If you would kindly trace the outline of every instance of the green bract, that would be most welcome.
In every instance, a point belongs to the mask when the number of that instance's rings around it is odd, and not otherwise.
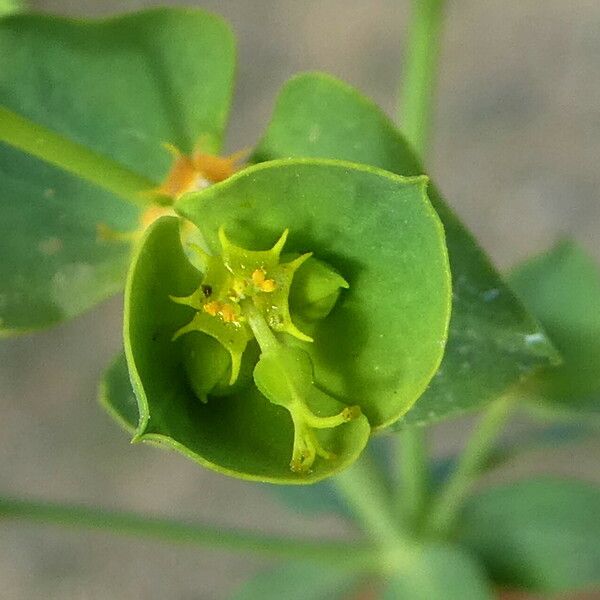
[[[218,17],[192,9],[161,9],[92,22],[37,15],[14,15],[0,20],[0,106],[17,113],[35,127],[41,127],[130,171],[148,190],[162,181],[172,159],[162,145],[166,141],[189,153],[197,142],[206,153],[219,151],[230,102],[234,65],[234,42],[228,25]],[[131,252],[131,243],[99,236],[102,228],[122,233],[135,230],[145,205],[152,203],[152,198],[140,193],[136,203],[128,202],[28,153],[0,143],[1,254],[11,258],[0,263],[0,336],[52,325],[78,314],[122,288]],[[0,114],[0,139],[13,141],[23,133]]]
[[[422,393],[441,361],[449,316],[450,280],[442,228],[426,197],[426,177],[403,178],[376,169],[334,161],[294,160],[256,166],[202,192],[185,196],[175,206],[180,213],[198,226],[211,255],[200,252],[201,273],[187,260],[180,242],[177,220],[162,218],[149,231],[131,268],[126,295],[125,343],[130,372],[139,403],[140,422],[135,439],[161,440],[208,466],[240,477],[285,483],[304,483],[324,478],[354,461],[363,449],[371,429],[383,427],[399,419]]]
[[[453,279],[453,304],[448,343],[442,365],[422,398],[399,424],[421,424],[444,419],[468,410],[480,408],[538,369],[556,360],[556,353],[544,333],[500,277],[481,248],[450,209],[435,185],[429,185],[428,194],[444,225]],[[418,175],[424,171],[415,154],[387,116],[372,102],[347,85],[325,74],[307,73],[295,77],[284,86],[277,101],[272,120],[254,155],[256,161],[293,157],[335,158],[373,165],[405,176]]]

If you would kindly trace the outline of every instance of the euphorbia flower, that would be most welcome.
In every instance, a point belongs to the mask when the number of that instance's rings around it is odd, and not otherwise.
[[[137,394],[141,419],[135,439],[162,441],[215,470],[245,478],[284,483],[307,483],[331,475],[358,459],[372,431],[396,421],[425,389],[442,356],[449,315],[449,275],[443,231],[425,193],[427,178],[403,178],[375,169],[331,161],[281,161],[253,167],[196,194],[188,194],[174,205],[177,212],[197,226],[206,249],[195,248],[194,268],[183,249],[176,219],[160,219],[149,229],[131,269],[126,294],[125,344],[130,373]]]

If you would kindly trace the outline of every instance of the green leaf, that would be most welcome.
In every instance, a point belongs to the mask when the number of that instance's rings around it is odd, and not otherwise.
[[[539,320],[560,352],[564,362],[560,366],[543,370],[525,387],[525,391],[534,395],[539,405],[573,416],[577,416],[600,423],[600,270],[595,262],[573,243],[563,241],[547,253],[525,262],[512,273],[509,280],[526,305]]]
[[[104,374],[99,387],[98,399],[100,403],[114,419],[121,424],[127,432],[133,433],[137,428],[139,421],[139,412],[137,402],[129,376],[125,354],[121,352],[112,362]]]
[[[332,600],[346,598],[348,594],[358,583],[360,576],[347,570],[337,569],[331,567],[307,563],[291,563],[261,572],[244,584],[230,596],[230,600],[266,600],[270,598],[290,600]]]
[[[347,280],[349,286],[330,315],[316,324],[311,334],[315,342],[293,340],[312,357],[317,384],[326,392],[351,404],[358,404],[374,428],[384,427],[396,421],[424,391],[439,363],[443,352],[449,308],[449,276],[442,229],[425,193],[426,177],[404,178],[372,168],[334,161],[294,160],[258,165],[200,193],[182,198],[175,209],[198,226],[210,247],[218,250],[217,230],[222,226],[232,238],[248,248],[272,245],[282,230],[289,228],[288,248],[300,252],[310,251],[329,264]]]
[[[600,585],[600,488],[582,482],[542,479],[512,484],[490,489],[472,498],[465,508],[460,529],[460,539],[484,561],[489,572],[498,583],[548,593],[564,592]]]
[[[458,546],[431,544],[418,547],[410,552],[402,562],[402,566],[392,578],[383,595],[383,600],[492,600],[493,596],[480,566]]]
[[[130,374],[138,401],[140,421],[135,440],[156,442],[175,449],[203,465],[223,473],[247,479],[284,483],[307,483],[318,480],[342,468],[356,459],[368,439],[369,429],[366,419],[361,417],[323,434],[324,445],[335,450],[336,458],[316,463],[314,469],[308,473],[294,474],[289,467],[293,438],[293,427],[287,411],[271,403],[251,384],[240,389],[234,385],[229,396],[209,396],[205,404],[192,392],[186,372],[185,362],[200,334],[192,332],[186,343],[173,341],[173,334],[192,319],[194,311],[191,307],[173,302],[170,296],[187,296],[198,287],[201,275],[188,261],[181,246],[177,219],[164,217],[151,226],[133,262],[126,290],[125,327],[126,351]]]
[[[453,279],[453,310],[445,356],[439,371],[426,392],[401,421],[408,424],[424,424],[481,407],[542,366],[556,360],[556,354],[545,336],[492,266],[482,250],[448,207],[436,187],[430,184],[428,194],[444,225]],[[390,121],[375,105],[348,86],[328,76],[320,74],[305,74],[296,77],[286,84],[280,94],[271,123],[254,156],[257,161],[291,157],[312,157],[335,158],[373,165],[403,175],[423,174],[423,168],[406,142]]]
[[[192,9],[161,9],[99,21],[83,21],[36,15],[13,15],[0,20],[0,105],[157,183],[165,177],[172,159],[161,144],[168,141],[187,153],[198,140],[207,153],[219,150],[230,102],[234,63],[234,43],[228,26],[217,17]],[[48,326],[76,315],[122,288],[130,255],[130,243],[105,239],[98,235],[98,225],[119,232],[131,232],[139,226],[140,209],[61,170],[13,148],[0,144],[0,192],[2,216],[0,223],[0,336]]]

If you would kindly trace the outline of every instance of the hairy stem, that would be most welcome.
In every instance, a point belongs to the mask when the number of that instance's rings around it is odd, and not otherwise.
[[[405,136],[422,159],[427,145],[437,69],[440,33],[442,24],[444,0],[412,0],[412,12],[401,97],[398,109],[398,116]]]
[[[128,201],[140,206],[144,206],[150,203],[148,192],[157,186],[153,182],[129,170],[118,163],[60,135],[15,113],[0,105],[0,141],[19,149],[103,188]]]
[[[509,417],[510,411],[514,403],[514,398],[502,398],[491,404],[471,436],[463,452],[460,456],[456,467],[437,496],[433,504],[428,524],[428,531],[439,536],[445,536],[451,531],[464,500],[470,491],[474,482],[488,460],[493,449],[493,443],[505,425]]]
[[[8,498],[0,498],[0,520],[9,518],[70,527],[81,527],[121,534],[129,534],[172,542],[258,554],[279,558],[313,561],[321,561],[353,569],[362,568],[370,569],[376,567],[379,557],[376,549],[365,544],[344,542],[317,542],[262,535],[251,532],[217,528],[167,519],[139,515],[127,512],[107,511],[102,509]]]
[[[399,455],[400,483],[399,497],[401,512],[408,526],[414,529],[418,528],[428,499],[429,486],[426,429],[419,427],[407,427],[399,433]]]

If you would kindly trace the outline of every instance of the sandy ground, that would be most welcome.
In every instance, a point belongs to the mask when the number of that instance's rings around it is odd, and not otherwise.
[[[600,3],[594,0],[509,0],[505,2],[449,1],[430,170],[458,211],[502,269],[570,234],[600,259],[599,234],[600,144]],[[304,518],[283,508],[265,487],[234,481],[201,469],[178,456],[142,446],[130,446],[126,437],[95,403],[95,384],[106,363],[120,347],[120,298],[77,320],[41,335],[0,342],[0,413],[2,417],[0,489],[6,493],[147,511],[281,533],[351,535],[349,527],[333,516]],[[228,0],[193,3],[222,14],[232,23],[239,39],[239,81],[227,146],[233,149],[251,145],[266,125],[278,87],[297,70],[325,69],[357,86],[393,114],[407,19],[407,2],[395,0],[262,1]],[[72,532],[15,523],[3,523],[0,540],[0,597],[7,600],[130,599],[221,600],[264,562],[243,557],[90,533]],[[598,477],[592,458],[599,444],[592,442],[571,449],[532,453],[503,470],[499,477],[520,476],[534,471]],[[148,2],[39,0],[31,3],[36,9],[70,15],[100,15],[152,5]],[[436,449],[441,453],[457,446],[465,422],[440,426]]]

